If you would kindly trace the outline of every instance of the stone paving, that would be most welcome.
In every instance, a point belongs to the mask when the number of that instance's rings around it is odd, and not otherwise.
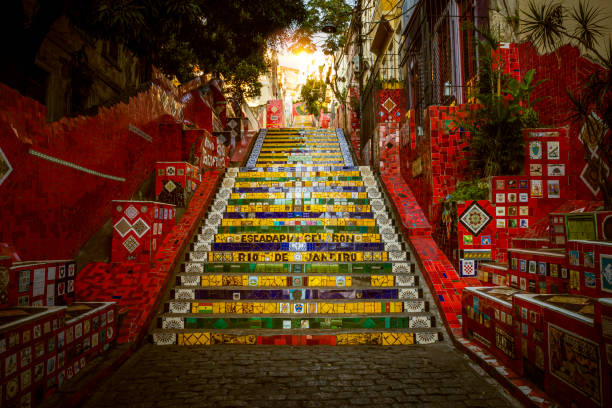
[[[361,406],[374,407],[515,407],[520,406],[497,383],[447,342],[423,346],[418,345],[388,347],[372,346],[317,346],[313,347],[269,346],[197,346],[191,347],[146,345],[103,384],[83,406],[87,408],[118,407],[330,407],[336,408]]]

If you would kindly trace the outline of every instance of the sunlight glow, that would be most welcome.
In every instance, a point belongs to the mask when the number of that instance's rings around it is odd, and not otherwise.
[[[314,53],[299,52],[297,55],[290,52],[278,55],[279,66],[282,66],[296,69],[300,71],[300,78],[305,82],[306,77],[313,74],[318,75],[319,70],[319,66],[327,64],[329,59],[322,52],[318,51]]]

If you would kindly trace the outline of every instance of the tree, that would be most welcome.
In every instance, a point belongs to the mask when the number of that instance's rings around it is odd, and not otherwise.
[[[322,108],[325,101],[325,97],[327,88],[326,83],[321,78],[317,79],[311,76],[307,79],[305,84],[302,87],[300,93],[301,97],[300,101],[304,102],[309,112],[315,116],[318,120]]]
[[[274,37],[285,30],[294,29],[306,20],[306,9],[303,3],[290,0],[278,0],[272,6],[267,0],[228,0],[221,2],[214,0],[35,0],[33,9],[26,10],[23,0],[8,0],[2,13],[3,51],[10,56],[2,65],[0,80],[21,91],[25,89],[28,79],[35,67],[34,61],[42,43],[54,23],[64,15],[77,28],[93,39],[105,39],[123,44],[148,65],[154,65],[169,75],[175,75],[183,81],[192,78],[197,71],[212,72],[223,77],[236,88],[240,88],[238,96],[258,91],[257,76],[253,72],[264,73],[267,67],[265,55],[268,47],[274,44]]]
[[[352,7],[345,0],[305,0],[305,4],[308,11],[306,19],[304,21],[294,33],[292,48],[297,51],[302,51],[313,52],[318,48],[315,39],[315,35],[321,34],[325,27],[333,27],[334,31],[326,34],[321,41],[320,45],[323,51],[327,55],[332,55],[340,48],[344,46],[346,39],[345,35],[349,25],[352,14]]]
[[[572,111],[568,115],[569,120],[585,128],[588,136],[581,139],[585,149],[585,159],[592,168],[597,169],[597,180],[603,196],[606,209],[612,210],[612,178],[604,163],[612,166],[612,143],[610,131],[612,127],[612,42],[609,37],[604,51],[600,51],[600,41],[604,40],[605,28],[602,24],[607,15],[599,9],[582,0],[569,10],[560,3],[546,3],[539,5],[532,0],[523,12],[522,31],[535,46],[546,51],[553,51],[562,45],[569,43],[579,47],[585,56],[599,65],[590,72],[587,81],[576,89],[565,89],[572,106]],[[565,15],[569,16],[569,21],[562,21]]]
[[[330,66],[327,73],[325,83],[329,85],[337,101],[342,105],[343,109],[343,129],[347,129],[347,122],[346,107],[349,88],[345,83],[344,89],[339,86],[339,82],[344,82],[345,78],[332,77],[332,67]],[[335,53],[334,55],[334,61],[335,59]],[[336,66],[335,62],[333,65]]]

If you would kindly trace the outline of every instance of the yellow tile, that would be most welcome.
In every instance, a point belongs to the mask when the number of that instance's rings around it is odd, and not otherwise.
[[[324,303],[319,303],[319,313],[327,314],[328,313],[333,313],[333,304],[322,302]]]
[[[265,312],[267,314],[274,314],[278,313],[278,303],[266,302],[262,304],[264,304]]]
[[[263,304],[258,302],[259,303],[253,303],[252,306],[252,313],[256,314],[260,314],[264,313],[264,308]]]

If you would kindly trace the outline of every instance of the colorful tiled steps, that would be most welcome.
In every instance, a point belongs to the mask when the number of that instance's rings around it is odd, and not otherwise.
[[[254,316],[250,317],[233,317],[229,315],[212,317],[208,317],[194,314],[161,316],[160,326],[164,329],[190,330],[195,329],[257,329],[261,330],[270,329],[308,329],[329,330],[352,329],[428,329],[434,323],[432,317],[426,314],[419,314],[413,313],[409,315],[399,316],[374,315],[358,317],[345,317],[341,315],[327,315],[321,314],[298,318],[288,318],[282,315],[271,315],[267,317]]]
[[[215,272],[208,274],[189,274],[181,273],[176,277],[176,286],[229,287],[246,287],[257,289],[264,287],[289,287],[293,288],[300,287],[308,288],[321,287],[327,288],[331,287],[340,289],[351,288],[355,289],[362,288],[369,288],[418,286],[419,280],[417,276],[409,274],[400,274],[396,275],[373,273],[367,275],[363,273],[333,275],[326,273],[307,272],[303,274],[287,274],[271,272],[267,273],[260,271],[247,275],[240,272]]]
[[[169,298],[158,318],[158,327],[152,335],[155,344],[374,344],[387,345],[432,343],[442,338],[434,314],[429,311],[430,302],[425,299],[418,270],[406,245],[397,229],[401,227],[387,209],[379,182],[369,167],[354,167],[349,149],[341,132],[316,130],[269,130],[260,133],[246,167],[228,169],[217,195],[186,253]]]

